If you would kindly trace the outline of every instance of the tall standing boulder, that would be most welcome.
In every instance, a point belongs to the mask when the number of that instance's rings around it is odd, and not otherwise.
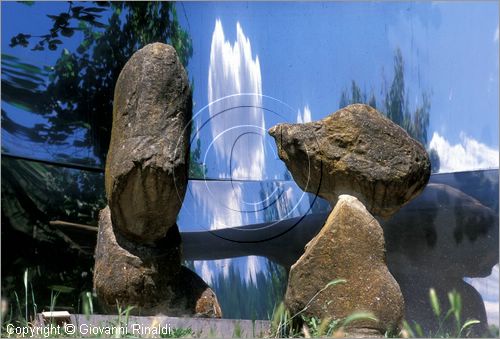
[[[278,124],[268,131],[275,139],[280,157],[286,164],[297,184],[304,190],[318,195],[328,200],[334,205],[339,194],[347,194],[357,197],[371,213],[387,218],[394,214],[399,208],[421,192],[428,181],[430,174],[430,160],[423,146],[411,137],[400,127],[369,106],[355,103],[340,110],[319,121],[300,124]]]
[[[284,302],[293,314],[305,309],[303,314],[322,318],[342,319],[356,312],[372,312],[379,321],[363,320],[354,322],[346,331],[349,336],[382,335],[387,331],[399,329],[403,318],[404,302],[399,286],[390,273],[386,265],[384,237],[382,228],[377,221],[357,198],[347,195],[341,195],[335,207],[317,236],[307,244],[305,252],[291,268]],[[346,279],[345,283],[336,284],[325,288],[326,284],[336,279]]]
[[[191,116],[191,96],[186,73],[172,47],[161,43],[155,43],[146,46],[134,54],[121,71],[115,89],[112,135],[106,164],[105,183],[108,205],[100,214],[94,272],[94,289],[104,310],[113,313],[117,306],[134,306],[134,313],[144,315],[162,314],[172,316],[222,317],[221,310],[215,294],[199,276],[181,265],[182,256],[180,236],[176,221],[186,191],[189,154],[189,123]]]
[[[186,191],[189,154],[189,131],[188,124],[191,118],[192,100],[187,75],[173,47],[160,43],[154,43],[146,46],[135,53],[123,68],[116,83],[113,112],[113,123],[110,145],[106,163],[105,186],[113,224],[126,237],[142,243],[151,243],[165,236],[170,227],[174,225]]]

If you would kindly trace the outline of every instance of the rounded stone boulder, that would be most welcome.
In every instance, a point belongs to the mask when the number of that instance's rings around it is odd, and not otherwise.
[[[404,300],[399,286],[386,266],[384,237],[382,228],[374,217],[370,214],[359,200],[349,195],[340,195],[338,202],[319,233],[306,246],[305,252],[291,268],[285,299],[285,304],[292,314],[300,312],[305,315],[325,319],[339,320],[358,312],[369,312],[374,315],[377,321],[366,319],[354,321],[345,330],[352,337],[368,335],[373,336],[381,336],[388,331],[397,331],[401,325],[404,309]],[[345,282],[329,284],[336,279],[341,279]]]
[[[118,305],[123,308],[133,306],[132,314],[149,315],[156,315],[161,314],[171,316],[222,317],[221,309],[214,293],[206,283],[193,272],[181,265],[181,239],[177,224],[170,228],[166,237],[157,242],[156,246],[150,246],[137,244],[128,240],[114,230],[111,222],[110,211],[107,207],[100,212],[98,240],[95,255],[94,280],[94,289],[98,297],[100,304],[106,312],[116,313]]]
[[[431,170],[429,156],[421,144],[409,136],[407,132],[370,106],[362,104],[354,104],[340,110],[319,121],[300,124],[279,124],[271,128],[269,132],[276,142],[279,156],[286,164],[297,184],[305,191],[316,194],[335,204],[339,195],[348,194],[358,198],[372,214],[387,218],[394,214],[399,208],[421,192],[427,184]]]
[[[146,46],[133,54],[122,70],[116,84],[114,98],[113,121],[110,145],[106,161],[105,187],[114,227],[131,240],[143,243],[153,243],[167,234],[168,229],[174,225],[186,191],[189,154],[189,130],[188,126],[192,112],[192,101],[187,75],[173,47],[160,43],[154,43]]]

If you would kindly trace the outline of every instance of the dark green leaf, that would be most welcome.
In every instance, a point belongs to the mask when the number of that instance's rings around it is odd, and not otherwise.
[[[53,286],[49,286],[49,288],[57,292],[64,293],[69,293],[73,291],[74,289],[74,288],[66,286],[60,285],[51,285]]]
[[[95,20],[95,16],[94,15],[86,14],[88,15],[81,16],[79,19],[86,21],[91,22]]]
[[[97,27],[101,28],[105,28],[108,26],[104,24],[96,21],[93,21],[92,24]]]
[[[88,7],[90,8],[86,8],[85,7],[84,12],[89,12],[98,13],[103,12],[107,10],[106,8],[100,8],[92,7]]]
[[[77,52],[81,54],[83,54],[86,50],[86,48],[82,45],[81,45],[77,48]]]
[[[70,28],[64,28],[61,30],[61,34],[66,37],[70,37],[73,36],[74,32],[74,29]]]

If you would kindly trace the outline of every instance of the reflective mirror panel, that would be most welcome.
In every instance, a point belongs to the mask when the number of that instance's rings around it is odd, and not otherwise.
[[[184,243],[185,263],[215,289],[226,318],[268,319],[285,292],[289,267],[302,255],[305,245],[318,232],[332,207],[324,200],[301,190],[277,154],[276,145],[266,130],[280,122],[299,123],[319,120],[351,103],[369,103],[422,143],[430,155],[433,173],[425,191],[388,220],[380,220],[384,230],[389,268],[399,283],[405,297],[407,318],[421,323],[428,331],[436,328],[428,300],[428,288],[434,287],[442,301],[453,288],[462,295],[463,316],[481,320],[476,333],[483,333],[489,325],[499,325],[498,266],[499,52],[498,3],[487,1],[465,2],[342,2],[247,3],[187,2],[146,3],[2,2],[2,287],[11,292],[22,287],[21,275],[29,266],[42,300],[50,303],[49,285],[70,285],[79,291],[61,298],[77,309],[80,290],[91,290],[91,270],[98,211],[105,205],[103,174],[111,127],[114,84],[121,69],[133,52],[152,41],[172,43],[187,71],[193,90],[189,184],[178,220]],[[91,227],[79,228],[63,222]]]

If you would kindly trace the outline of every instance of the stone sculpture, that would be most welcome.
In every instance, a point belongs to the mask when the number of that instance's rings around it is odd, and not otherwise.
[[[116,312],[118,306],[135,306],[133,313],[144,315],[153,315],[221,317],[221,310],[214,292],[194,273],[181,265],[181,240],[176,220],[186,190],[189,153],[189,131],[188,124],[191,117],[191,95],[186,74],[173,47],[160,43],[155,43],[146,46],[134,54],[124,67],[118,79],[115,90],[112,134],[109,152],[107,156],[105,182],[108,206],[100,212],[98,237],[95,255],[94,287],[101,305],[110,312]]]
[[[400,288],[386,266],[383,232],[378,222],[371,213],[387,219],[423,190],[430,176],[430,161],[425,149],[401,128],[368,105],[357,104],[346,107],[319,121],[301,124],[279,124],[268,131],[275,139],[280,157],[286,164],[297,184],[305,191],[315,193],[328,200],[335,206],[322,229],[306,246],[305,252],[291,268],[285,300],[286,306],[293,312],[302,311],[313,317],[341,319],[354,312],[365,311],[373,313],[379,321],[362,321],[351,324],[346,334],[350,336],[382,336],[388,331],[396,331],[400,328],[404,309],[404,303]],[[346,283],[324,288],[333,279],[346,279]]]
[[[339,194],[348,194],[356,197],[366,206],[370,213],[387,218],[423,190],[430,176],[430,160],[423,146],[413,139],[400,127],[368,105],[356,104],[345,107],[319,121],[300,124],[278,124],[268,131],[275,139],[280,157],[286,164],[297,184],[304,190],[318,195],[328,200],[334,206]]]
[[[294,313],[300,312],[309,302],[305,315],[314,316],[324,319],[333,315],[337,318],[344,318],[357,311],[370,311],[379,321],[377,322],[367,320],[354,323],[355,328],[348,331],[349,336],[368,335],[379,335],[390,329],[398,328],[403,316],[403,299],[399,286],[389,272],[385,262],[385,251],[383,230],[377,221],[356,198],[348,195],[341,195],[335,207],[317,236],[312,239],[306,246],[305,252],[291,268],[285,299],[288,307]],[[325,287],[328,282],[340,278],[347,282],[327,287],[311,300],[314,295]]]
[[[113,122],[110,145],[106,160],[105,187],[114,226],[126,237],[144,243],[151,243],[165,236],[169,228],[174,225],[186,190],[189,153],[189,130],[187,126],[191,116],[191,95],[187,76],[172,46],[156,43],[151,44],[136,52],[126,64],[121,72],[116,84],[113,111]]]

